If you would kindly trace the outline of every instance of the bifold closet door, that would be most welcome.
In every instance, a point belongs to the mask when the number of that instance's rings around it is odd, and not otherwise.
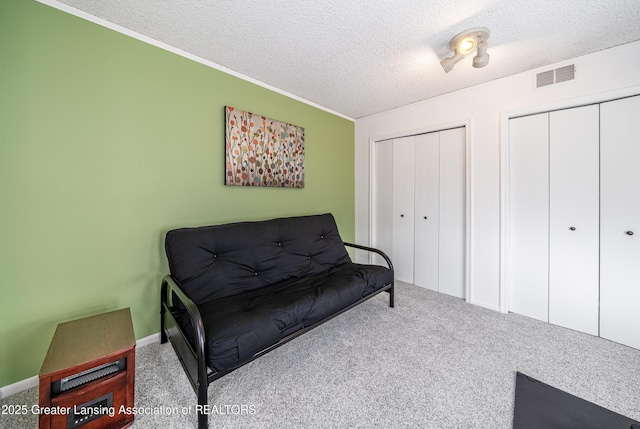
[[[415,136],[393,139],[392,169],[393,167],[392,202],[393,229],[392,236],[392,259],[396,279],[404,282],[413,283],[414,279],[414,158]]]
[[[372,191],[372,245],[388,253],[393,262],[396,279],[462,298],[465,296],[464,281],[465,248],[464,244],[465,222],[465,128],[449,130],[376,142],[374,148]]]
[[[457,128],[440,132],[439,205],[439,292],[455,296],[461,298],[465,298],[464,281],[464,273],[465,249],[464,245],[465,219],[465,146],[466,135],[465,128]]]
[[[509,294],[509,311],[544,321],[548,321],[549,297],[548,293],[549,223],[549,126],[548,113],[534,115],[511,119],[509,123],[509,156],[508,227],[508,274]]]
[[[439,218],[440,156],[440,133],[436,132],[416,136],[415,145],[415,266],[414,284],[439,292]]]
[[[372,246],[392,256],[393,231],[393,212],[392,208],[393,182],[393,171],[392,167],[393,149],[393,140],[375,142],[374,147],[374,154],[373,167],[375,173],[372,178],[372,184],[373,188],[372,197]],[[371,263],[386,266],[386,264],[381,256],[374,254]]]
[[[598,336],[599,270],[599,105],[582,107],[550,112],[549,117],[549,304],[549,322],[557,325]]]
[[[640,150],[640,140],[638,132],[638,124],[640,117],[640,95],[601,104],[601,246],[600,335],[605,338],[640,349]]]

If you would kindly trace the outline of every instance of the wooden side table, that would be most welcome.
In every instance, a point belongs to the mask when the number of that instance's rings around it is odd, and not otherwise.
[[[119,411],[132,409],[134,404],[135,341],[130,310],[127,308],[73,321],[59,324],[54,335],[39,375],[39,429],[119,429],[128,427],[133,423],[134,413]]]

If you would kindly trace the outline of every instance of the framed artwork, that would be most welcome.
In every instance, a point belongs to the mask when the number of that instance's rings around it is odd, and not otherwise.
[[[250,186],[296,188],[304,188],[304,128],[226,106],[225,111],[225,126],[226,136],[225,149],[226,155],[225,184],[232,186]]]

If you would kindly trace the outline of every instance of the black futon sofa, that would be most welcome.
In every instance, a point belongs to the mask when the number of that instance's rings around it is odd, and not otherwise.
[[[198,397],[198,428],[207,428],[208,419],[201,406],[208,404],[207,394],[208,384],[215,380],[383,291],[388,291],[391,308],[394,300],[394,277],[392,263],[384,253],[376,249],[342,242],[332,214],[315,215],[171,230],[166,234],[165,247],[171,274],[163,278],[161,293],[161,343],[170,341]],[[388,267],[352,263],[345,246],[377,253],[383,257]]]

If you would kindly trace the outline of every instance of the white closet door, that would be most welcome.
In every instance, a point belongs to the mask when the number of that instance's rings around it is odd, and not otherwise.
[[[439,291],[451,295],[461,298],[465,297],[464,278],[464,267],[465,253],[464,249],[465,215],[465,127],[440,132],[440,180],[439,203],[440,208],[439,217]]]
[[[392,199],[393,191],[392,187],[393,181],[393,171],[392,166],[393,152],[393,140],[387,140],[374,143],[374,175],[373,179],[372,224],[373,222],[372,246],[390,255],[392,254],[393,232],[393,224]],[[386,264],[380,255],[375,254],[371,263],[386,266]]]
[[[548,113],[544,113],[509,120],[509,205],[508,209],[509,241],[508,279],[509,289],[509,311],[544,321],[548,321],[548,295],[549,219],[549,176]]]
[[[600,336],[636,348],[640,348],[640,168],[638,164],[640,158],[640,140],[638,136],[638,123],[640,119],[640,96],[601,104],[601,279]]]
[[[558,325],[598,336],[599,270],[599,105],[583,107],[551,112],[549,116],[549,268],[549,322]]]
[[[413,283],[414,279],[414,136],[394,139],[393,144],[393,235],[392,258],[396,279],[404,282]]]
[[[415,251],[414,284],[436,291],[439,291],[439,192],[440,180],[439,151],[440,133],[437,132],[415,136]]]

